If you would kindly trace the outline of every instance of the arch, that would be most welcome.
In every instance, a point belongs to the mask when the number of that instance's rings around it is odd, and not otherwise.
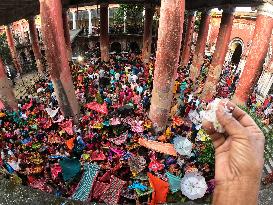
[[[244,49],[244,43],[242,39],[238,37],[234,37],[236,38],[233,38],[229,44],[229,49],[233,50],[233,52],[240,43],[241,46],[243,51]]]
[[[238,37],[234,37],[230,42],[228,48],[228,52],[226,56],[226,60],[227,64],[234,63],[235,65],[239,65],[240,61],[241,61],[241,57],[243,53],[244,49],[244,43],[242,39]]]
[[[135,42],[130,42],[129,47],[132,52],[134,52],[138,53],[140,50],[140,48],[137,42],[133,41]]]
[[[29,52],[31,61],[34,62],[35,62],[35,58],[33,50],[30,50]]]
[[[115,52],[120,53],[121,51],[121,44],[118,42],[113,42],[111,45],[111,49],[110,50],[111,52]]]
[[[23,52],[21,52],[20,55],[20,59],[23,65],[27,63],[27,57],[25,53]]]
[[[238,65],[241,59],[242,52],[242,48],[241,44],[238,44],[235,49],[232,55],[231,59],[231,63],[235,63],[233,64]]]

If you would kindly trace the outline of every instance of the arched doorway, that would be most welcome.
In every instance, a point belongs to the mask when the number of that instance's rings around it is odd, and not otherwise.
[[[115,52],[120,53],[121,51],[121,44],[118,42],[113,42],[111,45],[111,50],[110,48],[111,52]]]
[[[30,50],[29,52],[31,61],[34,62],[35,62],[35,58],[33,50]]]
[[[233,38],[229,45],[229,52],[227,53],[226,60],[228,64],[234,63],[233,64],[237,66],[238,66],[240,62],[244,47],[244,44],[242,39],[240,38]]]
[[[20,60],[23,66],[24,65],[27,63],[27,58],[25,53],[23,52],[21,52],[20,55]]]
[[[241,44],[237,44],[237,45],[234,51],[231,59],[231,63],[236,64],[234,65],[238,65],[241,59],[242,52],[242,48]]]
[[[135,42],[131,42],[129,45],[130,50],[133,52],[138,53],[140,51],[139,44],[138,46],[137,42],[133,41]]]

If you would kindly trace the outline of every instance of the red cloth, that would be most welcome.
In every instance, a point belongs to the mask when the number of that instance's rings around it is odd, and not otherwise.
[[[266,98],[263,104],[263,106],[265,109],[268,105],[270,101],[269,98]]]
[[[22,110],[28,110],[33,104],[32,99],[30,102],[25,104],[22,106]]]
[[[72,120],[68,120],[70,121],[66,121],[60,124],[60,125],[64,131],[66,131],[69,135],[73,135],[73,132],[72,125],[73,127]]]
[[[92,102],[85,105],[85,107],[89,109],[94,110],[100,113],[108,115],[106,114],[108,114],[108,110],[106,102],[105,101],[102,105],[96,102]]]
[[[120,195],[124,185],[126,184],[126,182],[114,176],[111,176],[110,186],[108,190],[103,193],[101,197],[101,200],[105,202],[107,205],[118,204],[119,198],[120,200]]]
[[[51,170],[52,178],[55,179],[59,176],[57,175],[62,172],[61,166],[58,164],[54,164],[51,168]]]
[[[5,107],[2,101],[0,99],[0,110],[4,109]]]
[[[169,190],[169,186],[168,182],[166,182],[155,176],[150,173],[146,174],[148,175],[150,183],[154,191],[152,195],[152,200],[150,204],[150,205],[154,205],[164,203],[166,203],[167,198],[167,194]]]

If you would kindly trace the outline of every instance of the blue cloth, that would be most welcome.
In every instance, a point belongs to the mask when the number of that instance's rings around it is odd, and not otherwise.
[[[106,127],[110,126],[110,121],[109,120],[105,120],[102,124],[105,126],[108,126]]]
[[[4,165],[8,172],[11,173],[15,172],[15,171],[8,163],[4,162]]]
[[[48,157],[50,159],[64,159],[68,157],[56,155],[53,155]]]
[[[138,189],[142,191],[145,191],[149,188],[148,187],[138,182],[132,182],[134,183],[127,188],[132,189]]]
[[[180,91],[183,92],[184,92],[185,89],[186,91],[187,86],[187,82],[182,82],[180,86]]]
[[[76,175],[80,172],[81,168],[81,165],[79,160],[77,159],[72,159],[66,158],[60,161],[60,165],[62,169],[62,174],[64,181],[72,181]]]
[[[113,75],[115,74],[115,70],[114,69],[110,69],[110,74]]]
[[[172,192],[173,193],[177,192],[177,191],[181,190],[181,178],[174,175],[169,172],[166,172],[166,175],[168,179],[168,181],[170,185],[170,189]]]
[[[143,90],[144,90],[142,86],[138,86],[137,89],[137,91],[140,93],[138,94],[142,94]]]
[[[107,97],[107,98],[104,99],[104,100],[107,104],[111,106],[112,104],[112,103],[111,99]]]
[[[23,144],[27,144],[33,140],[29,137],[28,138],[21,140],[22,145]]]
[[[130,152],[127,152],[123,155],[123,159],[127,160],[132,157],[132,154]]]

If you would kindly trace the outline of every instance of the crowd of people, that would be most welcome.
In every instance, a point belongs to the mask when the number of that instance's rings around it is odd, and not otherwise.
[[[58,196],[69,197],[77,200],[103,202],[107,204],[119,204],[150,203],[180,202],[184,200],[201,198],[213,192],[214,184],[214,155],[212,145],[201,127],[200,111],[206,109],[206,103],[198,98],[199,89],[192,85],[187,68],[179,68],[173,91],[174,97],[167,127],[164,132],[155,133],[152,128],[152,123],[148,117],[153,81],[153,75],[155,59],[151,58],[149,63],[144,64],[138,55],[132,53],[124,54],[113,54],[109,63],[102,62],[94,55],[80,63],[71,63],[71,71],[76,93],[81,109],[81,115],[78,124],[74,123],[72,118],[63,117],[60,111],[52,82],[46,77],[36,83],[36,93],[18,100],[18,111],[4,110],[0,112],[1,139],[0,146],[1,154],[0,163],[1,167],[14,176],[23,184]],[[200,84],[204,83],[210,58],[206,58],[201,75],[198,80]],[[272,110],[272,97],[264,103],[264,108]],[[194,177],[198,179],[198,183],[204,182],[201,187],[189,181]]]
[[[254,91],[249,97],[248,102],[247,100],[247,105],[251,110],[254,114],[255,112],[259,118],[262,119],[262,123],[263,123],[267,126],[272,125],[273,123],[273,95],[269,95],[265,98],[264,102],[261,102],[257,97],[256,91],[254,89]]]

